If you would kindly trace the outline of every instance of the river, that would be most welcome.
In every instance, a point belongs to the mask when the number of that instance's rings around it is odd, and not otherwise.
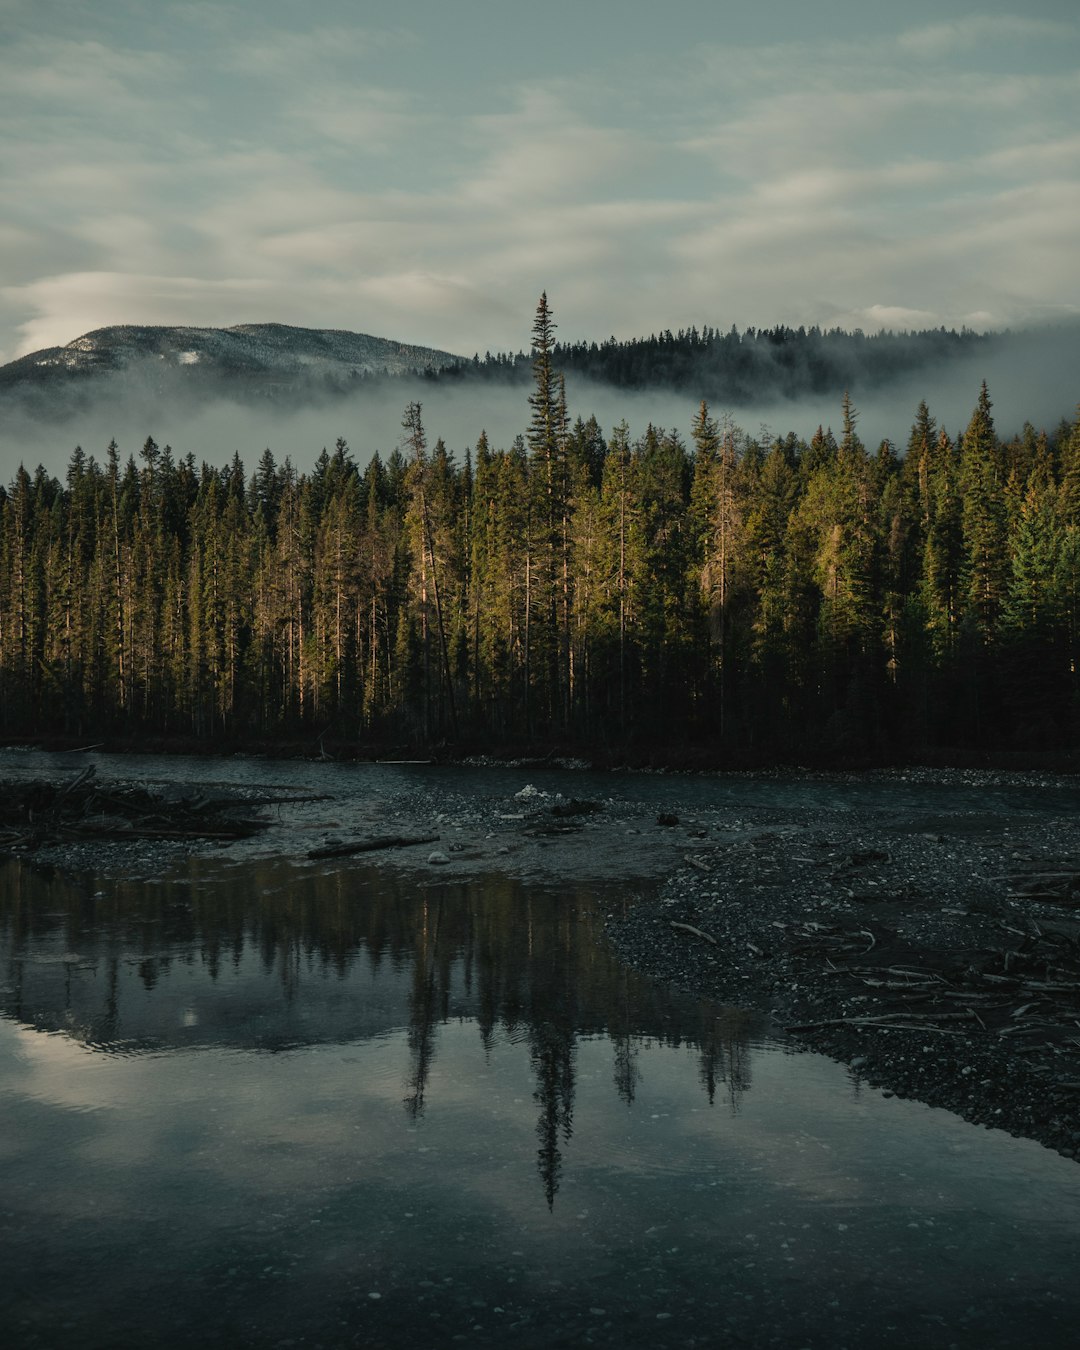
[[[133,846],[71,870],[5,862],[0,872],[0,1329],[5,1345],[35,1347],[518,1345],[685,1346],[1072,1346],[1079,1321],[1080,1167],[1038,1146],[866,1088],[838,1064],[795,1049],[763,1014],[705,1003],[654,985],[618,964],[603,943],[605,915],[653,887],[665,864],[625,846],[561,868],[558,838],[519,855],[509,846],[521,791],[603,799],[628,841],[641,810],[828,806],[833,809],[1062,811],[1080,800],[1070,785],[886,779],[619,776],[478,769],[97,757],[101,778],[274,789],[321,799],[281,809],[274,831],[238,845],[165,853]],[[311,841],[407,810],[471,841],[450,870],[403,858],[307,860]],[[76,771],[87,758],[4,753],[0,777]]]

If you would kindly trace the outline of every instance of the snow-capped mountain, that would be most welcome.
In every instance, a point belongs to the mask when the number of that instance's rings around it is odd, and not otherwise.
[[[227,328],[122,326],[107,327],[85,334],[65,346],[39,350],[0,367],[0,402],[40,416],[62,416],[87,402],[136,391],[198,398],[225,397],[241,402],[277,401],[302,403],[346,392],[365,377],[430,371],[459,364],[460,358],[446,352],[348,331],[299,328],[281,324],[251,324]]]

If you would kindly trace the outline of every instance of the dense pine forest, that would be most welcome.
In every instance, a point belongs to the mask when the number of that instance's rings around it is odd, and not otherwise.
[[[952,435],[920,404],[907,436],[868,450],[850,397],[838,409],[839,428],[761,442],[698,404],[690,442],[652,425],[639,437],[569,415],[551,311],[543,297],[535,317],[524,433],[506,448],[480,437],[460,461],[425,429],[420,403],[405,407],[399,449],[360,468],[342,439],[305,474],[265,450],[250,477],[238,456],[227,466],[198,465],[147,438],[136,459],[110,443],[101,462],[76,448],[63,481],[21,468],[0,501],[0,735],[195,739],[209,746],[291,741],[358,748],[551,748],[674,758],[692,751],[724,764],[772,759],[889,760],[943,750],[1070,751],[1080,722],[1080,423],[998,439],[988,389],[975,390],[969,424]]]
[[[666,388],[735,405],[746,405],[846,388],[876,389],[920,370],[938,369],[960,359],[995,352],[1001,335],[941,329],[897,333],[777,327],[721,331],[711,327],[683,329],[622,341],[554,343],[551,355],[558,370],[618,388]],[[526,383],[532,376],[533,354],[490,354],[425,372],[429,379],[443,381],[482,380]]]

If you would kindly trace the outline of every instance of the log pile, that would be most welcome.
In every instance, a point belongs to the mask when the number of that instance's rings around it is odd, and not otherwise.
[[[92,766],[64,784],[45,781],[0,784],[0,852],[29,853],[46,846],[89,841],[129,840],[244,839],[265,828],[268,822],[252,817],[250,810],[261,802],[197,793],[173,798],[142,787],[98,783]]]
[[[437,833],[422,835],[389,835],[345,842],[332,842],[308,851],[308,858],[314,860],[329,859],[356,855],[369,852],[415,846],[438,841],[440,837]]]
[[[1075,1056],[1080,1052],[1080,929],[1075,922],[1055,923],[1028,918],[1024,929],[999,919],[1002,942],[994,948],[916,953],[897,959],[895,946],[884,960],[866,960],[878,947],[878,938],[869,928],[845,928],[816,924],[798,924],[787,935],[791,948],[805,960],[824,958],[824,973],[846,986],[848,1005],[861,1005],[843,1016],[794,1025],[788,1029],[802,1032],[826,1026],[875,1027],[921,1033],[980,1035],[997,1039],[1014,1052]]]
[[[1046,862],[1033,862],[1015,867],[1008,875],[1009,898],[1030,901],[1043,901],[1071,907],[1080,906],[1080,859],[1063,859],[1050,864]]]

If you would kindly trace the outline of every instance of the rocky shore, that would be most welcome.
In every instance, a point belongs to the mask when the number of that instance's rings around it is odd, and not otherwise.
[[[1048,814],[1046,801],[1075,798],[1076,781],[1041,775],[948,770],[795,776],[803,805],[782,805],[794,775],[778,773],[776,794],[768,792],[768,775],[746,775],[743,791],[713,792],[710,775],[658,775],[650,779],[610,775],[611,794],[578,798],[561,795],[540,775],[500,803],[471,792],[442,793],[436,816],[426,798],[394,800],[390,815],[409,832],[434,823],[443,835],[440,845],[381,856],[387,866],[432,867],[465,877],[492,868],[549,884],[584,880],[623,881],[625,897],[608,919],[607,937],[619,957],[646,974],[722,1002],[768,1011],[799,1043],[846,1063],[860,1079],[885,1091],[951,1110],[970,1121],[1036,1140],[1070,1157],[1080,1159],[1080,813]],[[874,810],[852,804],[862,798],[879,803]]]
[[[606,936],[621,960],[658,979],[725,1003],[765,1010],[800,1043],[847,1063],[859,1078],[886,1091],[952,1110],[969,1120],[1039,1141],[1069,1157],[1080,1158],[1080,814],[1021,810],[1027,789],[1049,801],[1078,799],[1075,782],[1030,775],[988,775],[956,770],[861,777],[778,774],[773,794],[764,775],[747,775],[744,792],[706,775],[565,775],[557,780],[504,766],[427,779],[406,777],[350,806],[332,778],[273,788],[199,790],[183,782],[153,790],[84,773],[58,784],[7,784],[1,793],[0,847],[50,866],[158,870],[180,849],[227,846],[238,860],[269,851],[317,861],[364,851],[365,862],[456,877],[497,871],[555,887],[594,880],[617,884],[622,898],[610,907]]]
[[[849,1064],[859,1078],[888,1092],[952,1110],[968,1120],[1031,1138],[1072,1158],[1080,1157],[1080,825],[1075,819],[952,812],[943,816],[823,811],[766,813],[686,828],[684,858],[657,896],[608,921],[608,938],[623,960],[651,975],[720,1001],[766,1009],[804,1045]]]

